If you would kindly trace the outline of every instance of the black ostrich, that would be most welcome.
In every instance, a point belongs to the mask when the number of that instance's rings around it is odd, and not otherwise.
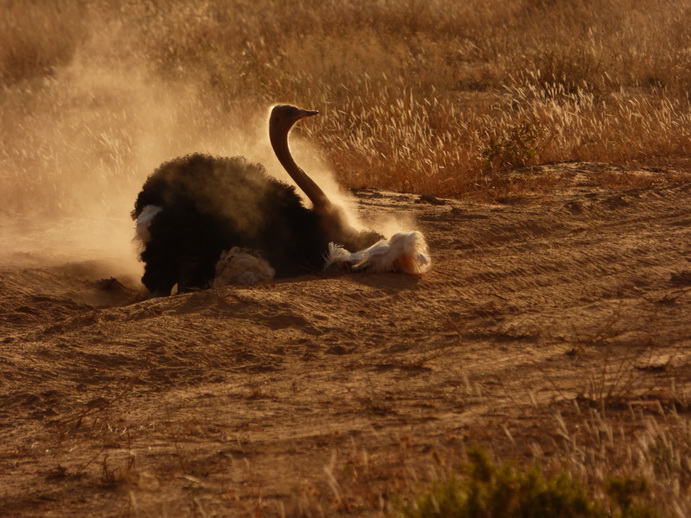
[[[332,242],[354,253],[383,239],[377,232],[358,232],[348,224],[341,208],[334,205],[314,181],[295,163],[288,146],[288,132],[298,120],[319,113],[281,104],[272,109],[269,124],[270,140],[275,153],[283,167],[313,203],[312,210],[304,207],[294,188],[269,176],[262,165],[249,162],[242,157],[224,158],[193,154],[164,163],[146,181],[136,201],[132,216],[137,222],[139,236],[144,246],[140,256],[146,268],[141,281],[154,296],[167,296],[177,283],[179,292],[210,287],[214,279],[216,263],[223,252],[235,247],[252,250],[261,255],[275,271],[275,278],[295,276],[324,269]]]

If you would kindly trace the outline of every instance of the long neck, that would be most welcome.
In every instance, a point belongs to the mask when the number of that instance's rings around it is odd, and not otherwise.
[[[288,133],[290,128],[286,129],[273,125],[270,129],[270,140],[275,153],[279,161],[295,182],[303,191],[311,201],[316,212],[323,214],[333,210],[331,202],[322,190],[295,162],[290,152],[288,144]]]

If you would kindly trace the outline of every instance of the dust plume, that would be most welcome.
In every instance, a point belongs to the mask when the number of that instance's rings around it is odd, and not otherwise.
[[[6,88],[0,100],[1,125],[0,166],[0,265],[94,260],[98,259],[117,265],[118,272],[138,278],[142,270],[133,241],[134,227],[130,215],[136,196],[146,178],[160,163],[194,152],[223,156],[241,156],[264,165],[271,175],[292,184],[275,157],[268,141],[268,107],[240,101],[223,107],[200,80],[163,79],[151,64],[124,49],[118,50],[118,42],[123,41],[122,27],[102,27],[75,50],[71,60],[52,75],[20,86]],[[334,201],[348,209],[350,205],[317,149],[302,138],[298,129],[290,138],[297,160]]]

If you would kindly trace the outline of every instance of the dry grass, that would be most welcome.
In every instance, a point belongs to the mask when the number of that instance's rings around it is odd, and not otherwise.
[[[549,404],[516,392],[517,399],[533,399],[532,404],[515,403],[520,417],[493,423],[504,430],[505,441],[492,432],[484,442],[482,428],[494,425],[488,420],[464,432],[474,439],[441,441],[423,449],[402,432],[397,442],[369,450],[356,435],[346,442],[337,434],[323,436],[319,447],[332,454],[320,471],[312,472],[283,495],[266,494],[265,483],[272,467],[258,462],[238,437],[226,440],[224,461],[198,448],[200,439],[215,442],[223,435],[203,416],[174,417],[172,408],[161,409],[163,418],[137,424],[127,403],[122,405],[117,394],[111,403],[95,407],[79,419],[56,423],[50,448],[82,449],[90,442],[103,445],[87,462],[74,466],[57,465],[45,475],[47,485],[70,479],[97,480],[96,490],[127,492],[130,507],[120,510],[121,516],[287,516],[291,517],[356,516],[403,517],[512,516],[520,501],[533,511],[520,516],[543,516],[686,517],[691,510],[691,432],[688,416],[690,406],[689,395],[675,387],[686,384],[689,376],[681,369],[668,369],[658,376],[655,396],[648,399],[649,387],[637,386],[616,399],[603,395],[556,398]],[[549,501],[539,495],[548,488],[567,504],[578,499],[594,509],[589,513],[569,509],[561,513],[550,512]],[[364,412],[395,412],[390,403],[373,394],[362,402]],[[487,476],[477,472],[477,446],[485,451],[496,465]],[[183,485],[187,496],[163,503],[156,493],[165,487],[170,490]],[[482,395],[468,384],[468,396],[479,402],[493,398]],[[462,502],[475,493],[475,505],[449,505],[448,498]],[[504,514],[482,511],[482,504],[489,509],[508,509]],[[243,397],[257,399],[254,389]],[[157,451],[155,463],[147,452]],[[447,512],[430,512],[435,506]],[[303,446],[297,441],[293,446],[297,451]],[[629,369],[628,362],[615,368]],[[275,476],[281,476],[280,461]]]
[[[688,418],[689,401],[687,395],[675,390],[673,375],[660,377],[657,396],[649,399],[632,396],[615,404],[608,399],[567,398],[546,405],[535,402],[533,408],[520,406],[523,419],[535,423],[529,429],[519,422],[502,424],[507,440],[502,441],[493,435],[491,443],[473,442],[489,449],[490,455],[498,464],[487,478],[473,470],[474,445],[460,443],[457,448],[440,446],[423,453],[412,448],[406,436],[402,434],[399,445],[379,451],[360,450],[354,441],[351,448],[335,449],[330,463],[325,466],[321,484],[298,489],[287,516],[302,517],[340,515],[442,517],[473,516],[477,517],[514,516],[521,500],[526,510],[520,516],[617,516],[622,517],[687,516],[691,508],[689,504],[691,437]],[[568,508],[558,514],[541,492],[558,488],[564,501],[583,499],[592,509],[588,512]],[[482,434],[475,428],[468,433]]]
[[[496,171],[538,163],[573,160],[647,163],[663,157],[687,157],[691,139],[690,91],[691,87],[691,10],[683,0],[609,2],[589,0],[574,2],[458,2],[443,0],[431,2],[307,1],[278,3],[267,0],[192,3],[173,0],[137,2],[4,2],[0,10],[0,110],[3,114],[1,159],[4,180],[13,186],[9,207],[17,206],[16,191],[36,198],[37,184],[47,184],[67,205],[76,170],[89,167],[99,190],[130,195],[129,181],[135,184],[160,160],[212,140],[214,151],[233,152],[244,147],[222,142],[256,138],[253,118],[273,102],[284,101],[321,109],[326,116],[301,129],[318,144],[342,184],[352,187],[369,186],[440,195],[469,195],[507,188],[494,181]]]

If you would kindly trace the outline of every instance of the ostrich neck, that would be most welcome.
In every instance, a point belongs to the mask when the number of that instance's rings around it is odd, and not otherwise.
[[[274,128],[270,128],[270,140],[274,151],[279,161],[298,186],[301,188],[313,204],[315,211],[323,214],[332,210],[332,204],[328,198],[322,190],[295,162],[291,154],[288,143],[288,131],[284,131]]]

